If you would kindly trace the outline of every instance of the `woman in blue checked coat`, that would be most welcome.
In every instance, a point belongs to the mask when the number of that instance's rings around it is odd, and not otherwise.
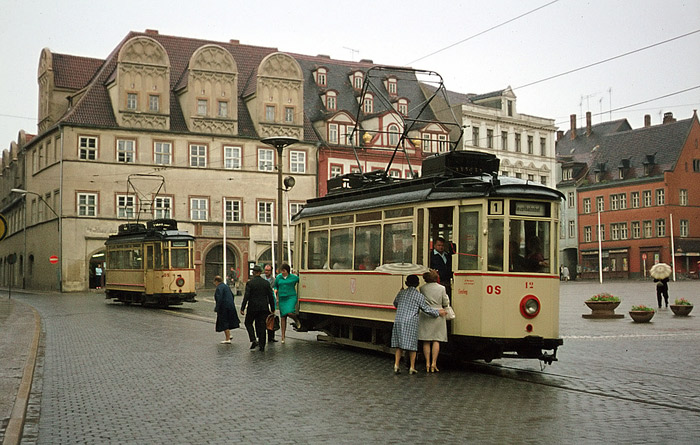
[[[405,283],[407,288],[399,291],[393,303],[396,308],[396,314],[392,334],[391,347],[396,348],[394,370],[396,374],[400,373],[400,361],[403,351],[408,351],[409,355],[410,367],[409,374],[416,374],[415,361],[418,348],[417,334],[419,317],[419,309],[432,317],[445,316],[445,309],[433,309],[427,303],[424,296],[416,289],[419,283],[419,278],[415,275],[409,275]]]

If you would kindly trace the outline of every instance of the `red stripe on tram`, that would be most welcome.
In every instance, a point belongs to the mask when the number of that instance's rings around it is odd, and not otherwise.
[[[386,309],[395,310],[395,307],[392,305],[383,305],[367,303],[360,303],[339,301],[325,300],[307,299],[301,298],[303,299],[299,299],[300,302],[324,304],[345,306],[358,307],[372,308],[379,309]]]
[[[478,276],[501,277],[505,277],[528,278],[554,278],[559,279],[559,275],[543,274],[524,274],[502,273],[454,273],[455,276]]]

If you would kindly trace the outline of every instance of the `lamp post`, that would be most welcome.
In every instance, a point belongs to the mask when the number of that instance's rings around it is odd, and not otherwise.
[[[62,246],[60,232],[60,217],[52,207],[48,203],[41,194],[17,188],[12,188],[10,192],[20,194],[23,196],[24,206],[23,230],[24,234],[24,258],[22,264],[23,283],[23,288],[25,287],[27,256],[27,216],[26,195],[31,194],[37,196],[58,219],[58,224],[57,229],[59,232],[59,266],[57,274],[58,280],[58,289],[61,293],[61,283],[62,253],[61,248]]]
[[[277,218],[278,224],[277,243],[277,254],[278,268],[283,262],[284,249],[283,248],[283,228],[284,226],[283,213],[283,150],[285,147],[298,142],[298,139],[290,137],[280,136],[261,139],[261,142],[267,145],[274,147],[277,151],[277,173],[278,181]]]

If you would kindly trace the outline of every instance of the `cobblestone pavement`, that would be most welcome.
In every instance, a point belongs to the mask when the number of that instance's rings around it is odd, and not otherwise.
[[[250,351],[244,329],[234,330],[232,346],[218,343],[224,336],[213,331],[213,305],[204,294],[198,303],[167,311],[107,303],[100,294],[22,295],[16,297],[36,308],[42,316],[43,336],[23,443],[57,444],[62,443],[422,443],[435,440],[452,443],[697,443],[700,426],[700,353],[700,314],[677,318],[668,310],[659,311],[650,324],[633,324],[629,318],[614,320],[587,320],[580,315],[591,312],[582,301],[602,289],[620,296],[623,301],[617,312],[624,313],[635,303],[655,304],[654,284],[647,282],[605,283],[564,283],[561,288],[561,335],[565,341],[558,354],[560,361],[541,370],[538,361],[502,360],[490,365],[482,363],[442,366],[440,374],[393,375],[391,357],[313,341],[314,334],[290,333],[288,342],[270,345],[265,352]],[[670,283],[671,297],[700,301],[699,282]]]

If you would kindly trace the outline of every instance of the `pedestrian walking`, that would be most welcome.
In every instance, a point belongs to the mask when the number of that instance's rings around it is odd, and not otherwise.
[[[395,349],[395,358],[394,371],[396,374],[400,373],[400,369],[399,365],[403,351],[408,351],[410,367],[409,374],[416,374],[415,362],[418,346],[417,334],[419,319],[419,309],[433,317],[444,316],[446,313],[444,309],[434,309],[427,304],[425,298],[416,288],[419,283],[419,278],[415,275],[409,275],[405,282],[407,288],[400,290],[397,295],[393,303],[396,308],[395,320],[392,331],[391,345]]]
[[[220,343],[227,344],[231,343],[230,329],[237,329],[240,325],[240,321],[236,313],[234,297],[229,286],[222,282],[221,276],[216,275],[213,282],[216,287],[214,296],[215,302],[215,311],[217,315],[215,326],[216,332],[224,332],[226,338]]]
[[[272,268],[271,264],[264,264],[264,273],[263,277],[270,285],[274,290],[275,277],[272,272]],[[275,330],[267,329],[267,338],[269,343],[274,343],[278,341],[275,338]]]
[[[287,321],[287,317],[292,318],[295,322],[297,330],[301,329],[301,322],[296,314],[297,296],[297,286],[299,281],[299,277],[291,272],[289,264],[283,263],[280,267],[281,273],[277,275],[273,286],[277,293],[277,302],[279,307],[281,320],[281,342],[285,344]]]
[[[440,342],[447,342],[447,325],[445,317],[433,317],[423,312],[419,312],[418,336],[418,340],[422,341],[423,348],[426,364],[426,372],[439,372],[437,365],[437,360],[440,349]],[[422,275],[426,284],[421,287],[420,291],[424,296],[427,304],[434,309],[440,309],[449,306],[450,302],[445,290],[444,286],[438,283],[439,276],[436,270],[430,270]]]
[[[662,263],[657,263],[652,266],[650,270],[650,275],[653,277],[656,284],[656,288],[658,308],[662,308],[662,296],[665,300],[665,305],[668,309],[669,294],[668,296],[668,284],[672,269],[668,264]]]
[[[247,282],[244,297],[241,308],[241,315],[245,315],[244,323],[251,342],[250,350],[254,349],[258,346],[260,351],[264,351],[266,343],[266,318],[275,309],[273,290],[267,281],[261,277],[262,269],[259,265],[253,266],[253,277]],[[249,309],[246,314],[246,307]]]
[[[563,266],[562,269],[562,280],[566,282],[568,282],[570,279],[570,272],[567,266]]]

